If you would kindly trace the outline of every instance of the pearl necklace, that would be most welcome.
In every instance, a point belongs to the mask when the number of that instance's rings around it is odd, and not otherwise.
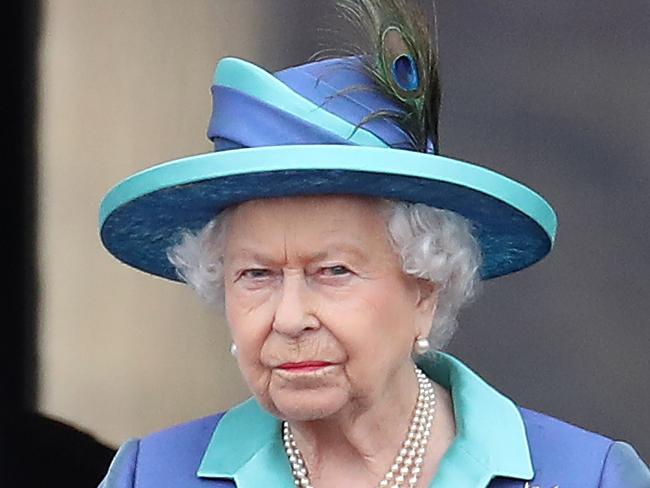
[[[421,473],[421,467],[431,433],[431,428],[435,407],[435,395],[432,383],[419,368],[415,367],[419,388],[419,392],[416,405],[406,438],[403,442],[401,448],[389,470],[379,484],[378,488],[398,488],[403,487],[414,488]],[[313,488],[303,457],[295,442],[294,437],[288,422],[283,421],[283,440],[286,453],[292,468],[295,486],[305,488]]]

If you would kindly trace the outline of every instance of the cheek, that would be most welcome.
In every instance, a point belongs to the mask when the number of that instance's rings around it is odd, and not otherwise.
[[[409,358],[415,332],[413,308],[410,303],[410,296],[399,284],[389,285],[382,283],[367,283],[355,289],[347,298],[332,305],[331,310],[331,331],[345,348],[351,363],[351,367],[360,368],[366,371],[375,368],[391,368]],[[323,317],[324,323],[328,323],[328,317]]]
[[[253,306],[245,300],[238,300],[236,295],[230,294],[226,289],[225,312],[233,341],[237,346],[237,359],[241,372],[252,391],[256,394],[260,393],[267,381],[268,372],[262,365],[260,361],[260,352],[271,330],[270,324],[272,315],[266,306]]]
[[[233,338],[238,346],[256,342],[270,324],[272,315],[269,304],[272,301],[267,290],[259,290],[252,292],[243,290],[233,283],[226,283],[225,288],[225,313]]]

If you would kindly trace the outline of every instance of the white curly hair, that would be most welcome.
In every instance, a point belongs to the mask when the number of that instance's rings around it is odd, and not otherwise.
[[[457,328],[457,317],[459,310],[476,296],[480,284],[479,271],[481,263],[481,253],[470,222],[455,212],[430,207],[424,204],[378,199],[380,210],[385,216],[392,247],[400,258],[404,273],[435,283],[438,292],[437,305],[429,338],[433,350],[441,350],[449,343]],[[229,207],[220,213],[198,232],[184,232],[179,243],[168,250],[168,258],[175,267],[179,277],[197,292],[202,300],[223,309],[225,299],[223,277],[223,252],[229,219],[235,207]]]

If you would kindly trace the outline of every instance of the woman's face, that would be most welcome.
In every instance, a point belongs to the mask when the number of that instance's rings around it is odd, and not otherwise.
[[[380,212],[378,200],[348,196],[321,196],[284,198],[250,201],[235,208],[228,225],[224,255],[226,313],[233,339],[238,349],[238,362],[244,378],[260,403],[278,417],[291,420],[313,420],[329,417],[348,407],[371,405],[393,391],[405,367],[410,367],[410,353],[415,339],[428,333],[435,307],[434,293],[423,293],[423,283],[403,273],[397,256],[389,243],[385,220]]]

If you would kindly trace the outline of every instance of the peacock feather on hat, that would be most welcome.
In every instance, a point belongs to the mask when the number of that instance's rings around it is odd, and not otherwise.
[[[375,89],[394,103],[395,109],[384,109],[372,112],[356,125],[361,127],[371,121],[383,118],[390,119],[398,125],[407,138],[409,148],[423,152],[438,152],[438,124],[441,96],[438,56],[435,6],[432,1],[428,9],[416,0],[338,0],[337,6],[340,13],[353,26],[360,41],[360,45],[353,45],[345,52],[353,59],[362,63],[349,64],[355,69],[362,69],[374,83]],[[340,51],[324,50],[313,56],[317,60],[336,56]],[[336,95],[343,95],[356,90],[368,90],[368,85],[346,87]]]

